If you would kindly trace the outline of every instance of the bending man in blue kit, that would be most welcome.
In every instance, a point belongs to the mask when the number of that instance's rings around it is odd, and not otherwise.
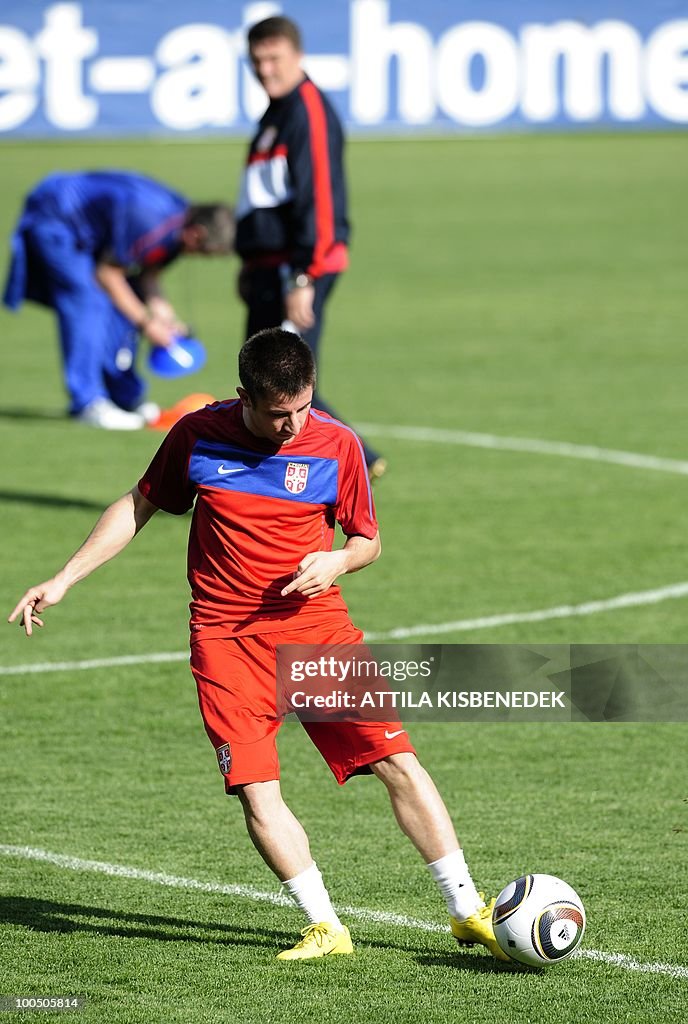
[[[12,241],[12,259],[3,299],[6,306],[16,311],[25,299],[53,308],[57,314],[66,388],[70,396],[70,414],[92,426],[117,430],[139,429],[160,410],[144,401],[145,383],[134,368],[139,332],[153,345],[167,347],[182,326],[159,288],[159,273],[181,254],[226,255],[234,248],[234,216],[226,204],[192,205],[184,196],[153,180],[134,173],[109,171],[50,174],[28,195]]]

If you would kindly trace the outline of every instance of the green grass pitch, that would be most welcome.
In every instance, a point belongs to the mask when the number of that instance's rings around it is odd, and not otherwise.
[[[477,951],[458,951],[445,933],[351,917],[356,956],[312,964],[280,965],[273,956],[301,927],[297,912],[265,901],[0,855],[0,995],[85,995],[89,1004],[75,1019],[110,1024],[332,1021],[363,1022],[683,1022],[688,1014],[685,877],[688,798],[685,725],[416,725],[411,735],[454,816],[477,883],[492,893],[525,870],[556,873],[578,888],[589,914],[584,949],[627,957],[619,964],[587,955],[544,973],[505,968]],[[355,228],[351,267],[332,300],[321,368],[322,391],[349,420],[385,426],[426,427],[599,446],[680,460],[686,458],[685,210],[688,141],[678,134],[356,142],[348,152]],[[384,549],[381,561],[343,584],[354,620],[371,633],[607,599],[687,580],[685,474],[543,455],[372,436],[390,461],[390,471],[376,492]],[[203,733],[188,668],[180,662],[0,676],[0,843],[274,894],[277,884],[249,845],[237,803],[224,798],[212,751]],[[82,540],[103,506],[134,484],[161,439],[155,434],[98,434],[66,420],[51,315],[27,306],[18,318],[2,312],[2,599],[8,612],[26,586],[50,575]],[[15,626],[3,632],[0,667],[185,650],[186,641],[185,520],[159,515],[126,552],[73,591],[30,643]],[[280,741],[285,796],[311,835],[313,849],[336,903],[443,924],[443,909],[420,860],[395,828],[379,783],[358,778],[340,792],[297,725],[288,723]],[[244,148],[239,143],[4,144],[0,236],[7,237],[25,191],[49,170],[115,166],[147,171],[199,198],[232,199]],[[207,368],[187,382],[152,381],[152,397],[166,405],[192,389],[223,397],[233,392],[242,317],[233,282],[236,264],[187,260],[167,274],[170,295],[210,350]],[[417,638],[469,643],[685,642],[686,598],[573,617]],[[35,1013],[13,1013],[7,1020],[35,1020]]]

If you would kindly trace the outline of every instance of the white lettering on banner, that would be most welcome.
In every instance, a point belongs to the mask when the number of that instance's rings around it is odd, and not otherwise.
[[[310,77],[317,82],[319,87],[327,92],[334,91],[342,91],[348,88],[350,83],[350,62],[348,56],[326,55],[310,55],[304,57],[303,66]]]
[[[100,93],[144,93],[150,89],[155,79],[155,68],[152,60],[145,57],[121,57],[119,58],[101,58],[93,63],[90,70],[89,81],[91,88]]]
[[[45,27],[36,38],[36,49],[45,62],[45,108],[46,118],[58,127],[68,130],[86,129],[94,125],[98,115],[98,105],[95,99],[84,95],[82,85],[84,59],[94,55],[98,49],[98,33],[82,27],[82,12],[79,4],[63,3],[47,8],[45,16]]]
[[[228,126],[238,117],[238,59],[235,35],[213,25],[193,24],[175,29],[162,38],[156,52],[156,58],[161,65],[168,69],[161,74],[154,86],[151,98],[152,111],[163,124],[181,130],[189,130],[207,126]]]
[[[483,129],[509,120],[529,126],[567,121],[592,124],[607,120],[631,124],[649,118],[688,125],[688,18],[660,22],[645,36],[629,21],[606,19],[588,25],[576,19],[574,0],[570,0],[571,16],[547,23],[523,22],[513,30],[489,21],[457,21],[434,36],[426,24],[391,19],[391,0],[349,0],[350,51],[311,54],[304,63],[318,85],[348,98],[351,122],[364,126],[453,124]],[[265,110],[266,96],[256,81],[246,57],[246,29],[256,21],[281,11],[281,3],[263,0],[225,7],[241,15],[234,26],[182,22],[161,36],[151,53],[123,54],[101,53],[114,1],[88,6],[90,20],[103,19],[103,28],[85,24],[81,2],[21,5],[13,0],[9,9],[42,8],[43,24],[33,39],[13,25],[0,25],[0,132],[11,132],[28,123],[38,110],[49,125],[68,132],[98,128],[101,96],[132,95],[127,128],[136,130],[154,123],[179,131],[226,128],[255,121]],[[435,1],[427,6],[427,19],[437,19],[452,7]],[[184,11],[179,0],[169,0],[172,13]],[[152,5],[140,5],[144,15]],[[152,113],[142,105],[149,100]]]
[[[519,96],[519,56],[517,42],[509,32],[499,26],[482,22],[469,22],[450,30],[441,37],[437,52],[437,90],[439,103],[445,112],[456,121],[471,126],[479,126],[495,124],[512,114],[517,105]],[[471,65],[476,57],[481,57],[484,68],[484,83],[479,89],[472,85],[470,75]]]
[[[389,65],[392,58],[396,58],[400,117],[409,124],[423,124],[431,120],[436,112],[432,85],[433,41],[429,32],[420,25],[407,22],[389,23],[389,0],[354,0],[351,4],[351,48],[353,68],[351,87],[351,109],[355,120],[364,124],[376,124],[385,119],[389,110]]]
[[[575,22],[561,22],[550,25],[525,25],[521,32],[524,79],[521,109],[529,120],[543,122],[551,121],[558,115],[561,103],[568,117],[578,121],[594,121],[602,115],[604,107],[603,67],[606,61],[608,72],[608,101],[610,113],[617,119],[631,121],[641,117],[645,111],[642,76],[642,40],[638,32],[628,24],[617,21],[605,21],[589,28]],[[558,85],[560,64],[562,69],[563,95]]]
[[[38,105],[38,88],[40,84],[40,73],[39,64],[30,42],[21,32],[14,28],[0,26],[0,95],[0,131],[9,131],[17,127],[30,118]]]
[[[657,113],[671,121],[688,123],[688,20],[678,20],[661,25],[649,38],[646,53],[645,80],[648,100]]]

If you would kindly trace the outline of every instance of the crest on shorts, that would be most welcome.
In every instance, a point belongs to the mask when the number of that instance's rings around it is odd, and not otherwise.
[[[307,483],[309,471],[309,465],[295,462],[289,462],[286,469],[284,481],[285,488],[292,494],[299,494],[305,490]]]
[[[226,775],[230,772],[232,761],[231,749],[229,743],[226,743],[216,748],[216,753],[220,772],[224,775]]]
[[[276,139],[278,132],[278,128],[275,126],[267,126],[257,140],[255,148],[258,153],[265,153],[269,151]]]

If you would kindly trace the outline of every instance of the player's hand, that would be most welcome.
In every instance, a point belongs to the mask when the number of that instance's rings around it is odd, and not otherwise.
[[[152,316],[141,328],[143,334],[153,346],[167,348],[172,344],[174,332],[173,327],[169,324],[156,316]]]
[[[170,302],[161,296],[152,296],[147,302],[147,308],[153,317],[171,328],[172,332],[177,335],[187,336],[191,333],[188,325],[180,320],[175,310]]]
[[[53,578],[30,588],[23,596],[9,616],[7,621],[11,623],[18,619],[20,624],[26,631],[26,636],[31,636],[33,631],[33,624],[41,627],[45,624],[39,616],[45,609],[58,603],[64,596],[68,587],[56,578]]]
[[[316,321],[313,311],[313,306],[315,291],[313,284],[304,287],[294,288],[285,295],[285,319],[290,320],[299,331],[304,331],[312,327]]]
[[[161,296],[151,296],[146,302],[147,309],[150,311],[151,316],[164,322],[170,325],[174,323],[177,318],[175,311],[171,303],[166,299]]]
[[[328,590],[338,576],[346,572],[347,558],[344,549],[336,551],[323,551],[310,553],[304,556],[298,566],[293,579],[281,592],[282,597],[294,592],[298,592],[309,598],[320,595]]]

